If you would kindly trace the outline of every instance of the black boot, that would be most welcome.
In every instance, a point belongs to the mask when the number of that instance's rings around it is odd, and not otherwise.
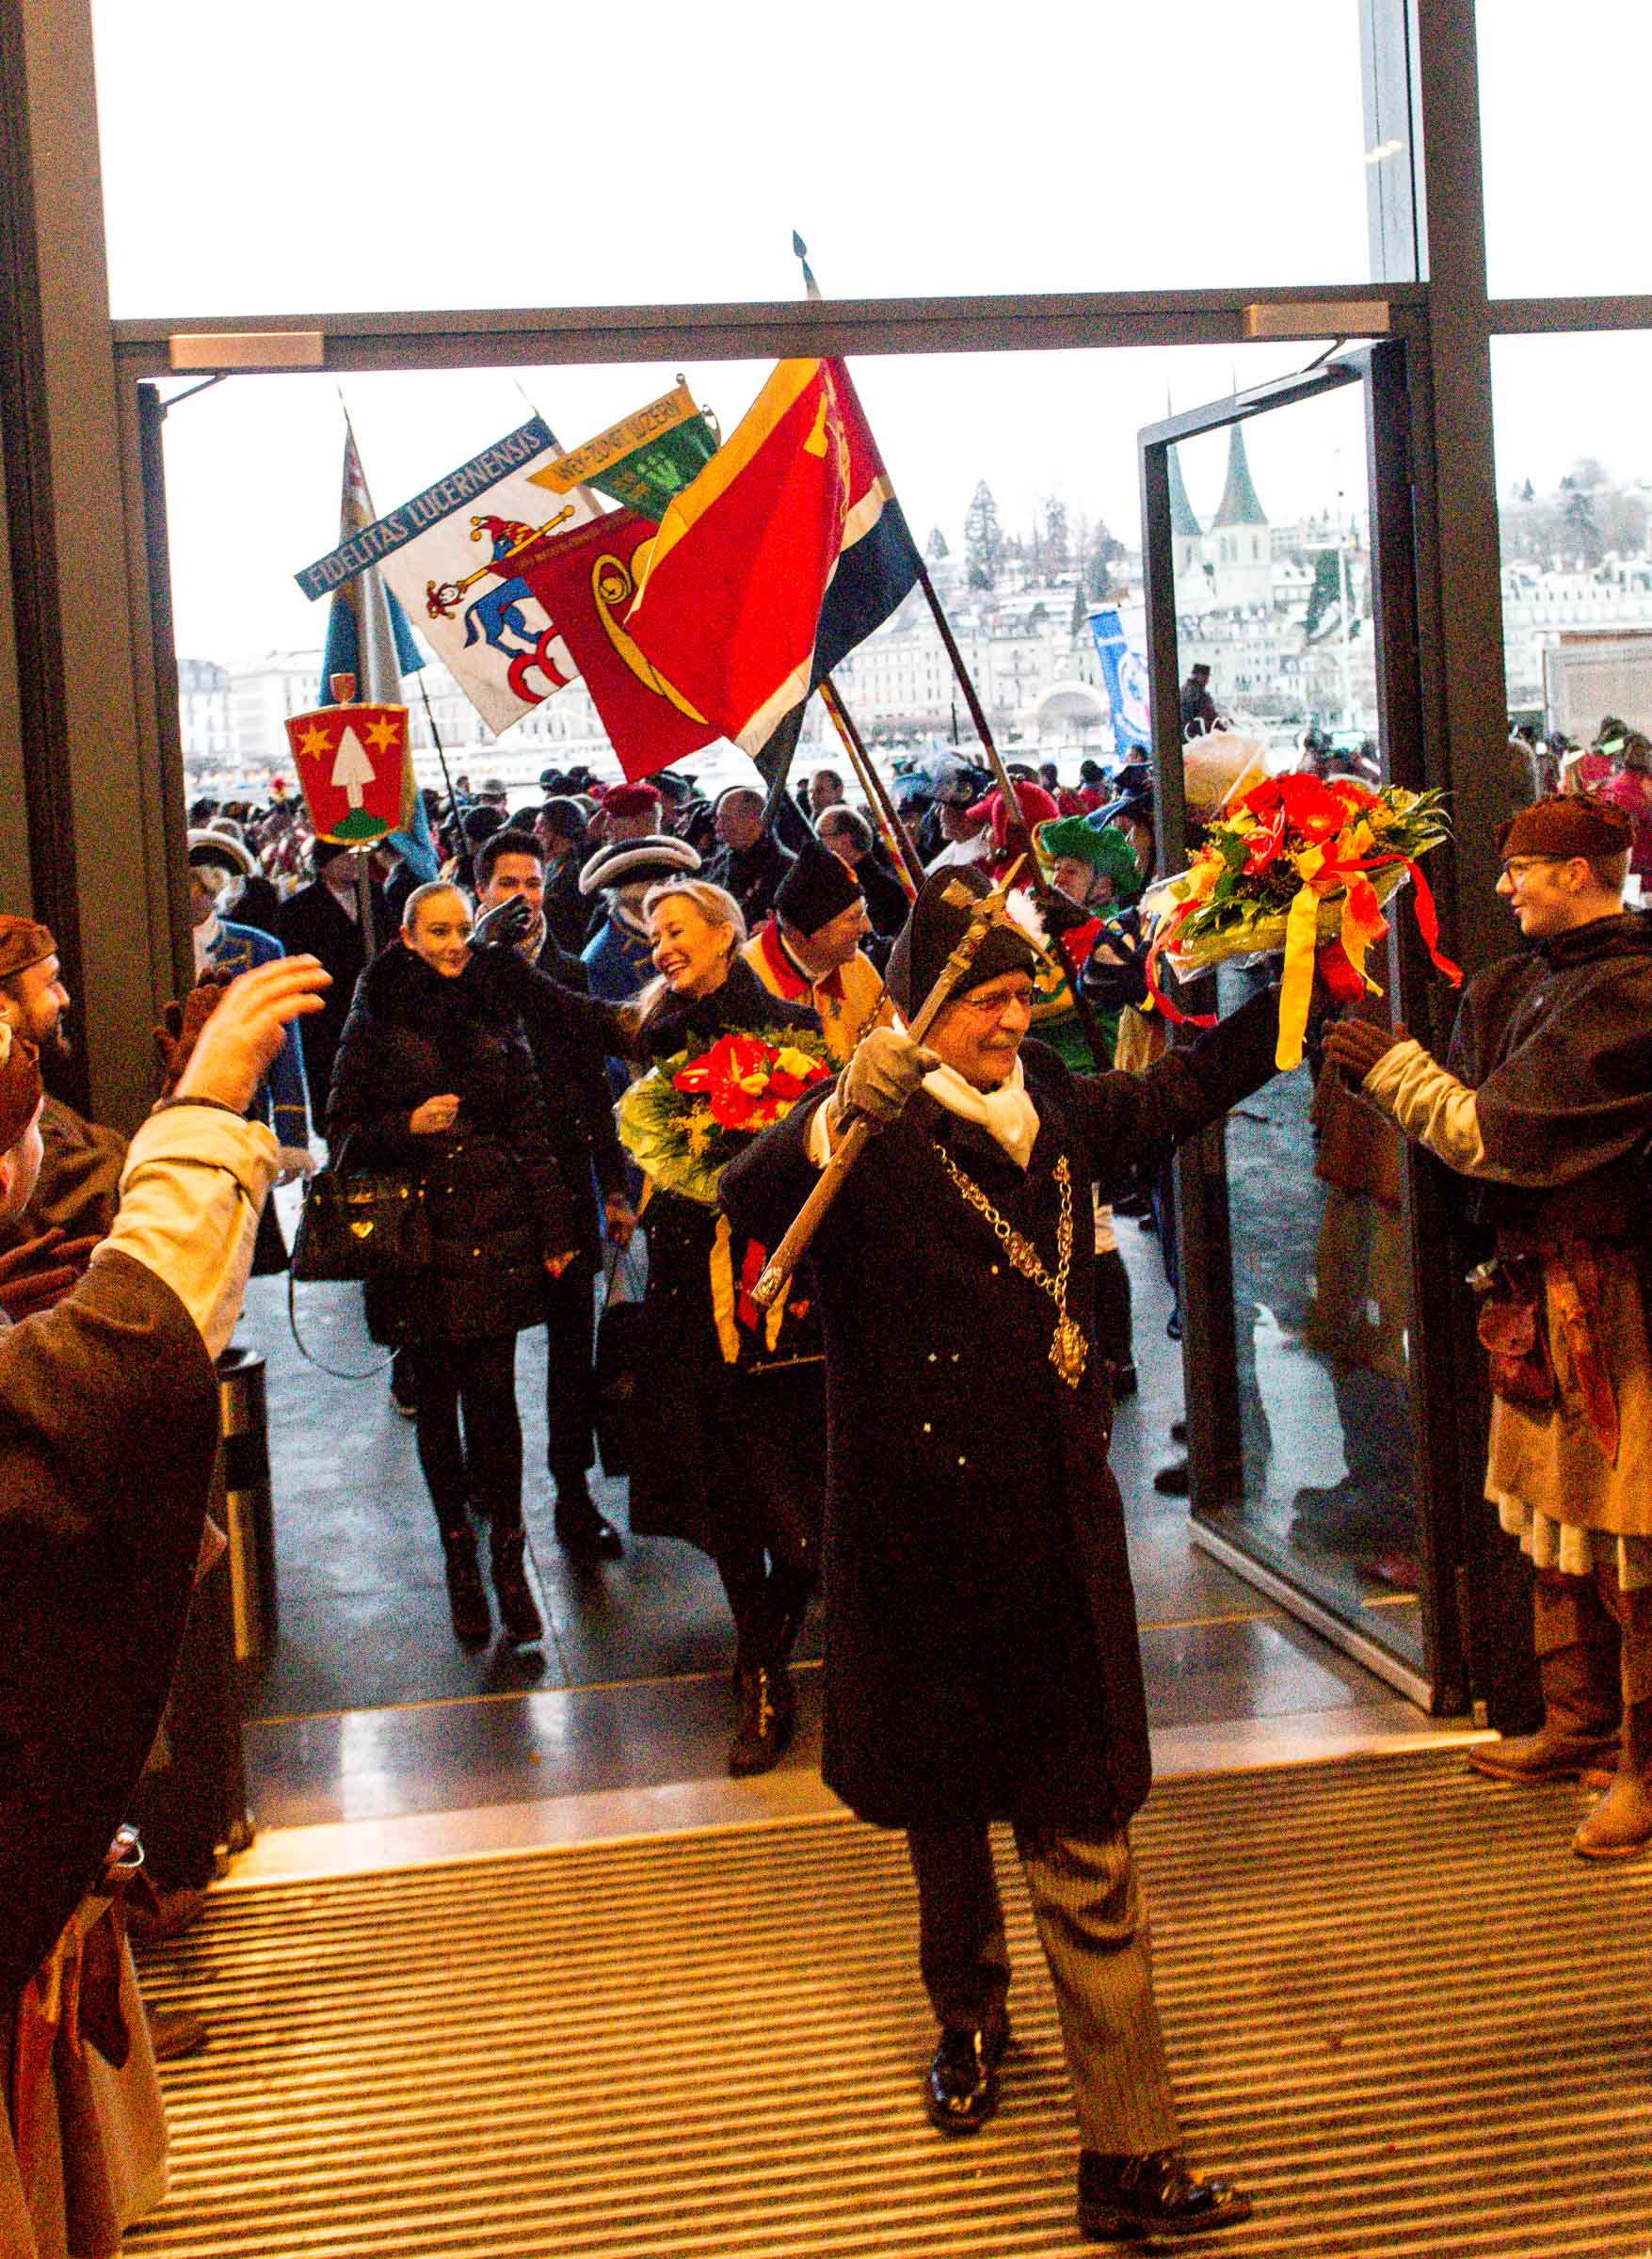
[[[488,1597],[482,1583],[475,1538],[468,1524],[442,1533],[445,1575],[454,1633],[459,1643],[473,1647],[486,1644],[491,1635],[492,1624]]]
[[[543,1623],[527,1580],[524,1563],[524,1531],[519,1520],[513,1528],[503,1528],[495,1522],[490,1537],[490,1568],[505,1639],[516,1645],[537,1643],[543,1637]]]
[[[623,1544],[618,1530],[597,1508],[590,1495],[584,1470],[555,1478],[554,1531],[559,1545],[575,1563],[585,1565],[623,1557]]]
[[[729,1751],[728,1767],[730,1775],[742,1777],[772,1770],[790,1743],[794,1726],[795,1692],[783,1662],[772,1660],[737,1666],[737,1687],[740,1703],[739,1722]]]

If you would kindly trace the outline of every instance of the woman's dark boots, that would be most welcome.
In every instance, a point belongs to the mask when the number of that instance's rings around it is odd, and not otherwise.
[[[514,1645],[532,1644],[543,1639],[543,1623],[527,1580],[524,1559],[525,1535],[519,1508],[513,1522],[492,1521],[490,1540],[490,1562],[493,1589],[505,1639]]]
[[[729,1751],[728,1767],[730,1775],[744,1777],[772,1770],[791,1741],[795,1719],[795,1691],[784,1662],[771,1655],[762,1660],[740,1660],[735,1668],[739,1706],[738,1724]]]
[[[741,1626],[734,1678],[739,1706],[738,1722],[727,1762],[731,1775],[743,1777],[772,1770],[790,1744],[795,1725],[795,1690],[787,1666],[802,1625],[814,1582],[810,1567],[777,1558],[762,1590],[760,1624]]]
[[[467,1521],[441,1532],[445,1576],[455,1638],[468,1648],[486,1644],[491,1637],[492,1624],[488,1597],[481,1579],[476,1539]]]

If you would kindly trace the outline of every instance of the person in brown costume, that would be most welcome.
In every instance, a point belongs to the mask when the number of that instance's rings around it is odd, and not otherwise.
[[[1494,1395],[1485,1494],[1535,1565],[1534,1630],[1546,1716],[1538,1733],[1473,1750],[1476,1770],[1518,1783],[1577,1776],[1619,1751],[1608,1793],[1576,1832],[1573,1849],[1590,1858],[1630,1857],[1652,1840],[1652,1358],[1648,1350],[1647,1237],[1652,1215],[1652,921],[1622,910],[1631,825],[1621,810],[1587,793],[1547,797],[1516,815],[1499,834],[1502,893],[1532,949],[1488,967],[1467,988],[1445,1067],[1403,1033],[1346,1021],[1326,1035],[1325,1055],[1405,1132],[1474,1183],[1474,1218],[1493,1235],[1496,1258],[1476,1274]]]

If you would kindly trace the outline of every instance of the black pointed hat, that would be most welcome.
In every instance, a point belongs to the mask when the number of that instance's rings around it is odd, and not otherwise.
[[[796,932],[809,937],[861,898],[862,889],[852,870],[833,852],[813,839],[804,841],[773,900],[779,918]]]
[[[934,872],[925,882],[890,954],[886,976],[889,992],[903,1017],[909,1020],[930,992],[951,953],[962,937],[980,900],[992,889],[986,877],[972,866],[957,866]],[[1035,971],[1039,958],[1032,939],[1011,923],[1000,921],[985,936],[958,993],[1012,971]]]

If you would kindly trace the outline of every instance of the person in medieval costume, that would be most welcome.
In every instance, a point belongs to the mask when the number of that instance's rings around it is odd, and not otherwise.
[[[132,1847],[120,1828],[164,1711],[201,1547],[218,1432],[216,1356],[228,1343],[249,1269],[259,1211],[277,1170],[277,1145],[267,1127],[240,1119],[295,1017],[317,1007],[328,976],[312,959],[277,959],[223,993],[175,1090],[136,1132],[124,1166],[120,1212],[84,1275],[0,1334],[0,1589],[6,1594],[7,1631],[0,1652],[0,2251],[26,2259],[118,2251],[123,2231],[166,2193],[165,2128],[143,2013],[118,1909]],[[24,1208],[40,1158],[40,1085],[32,1046],[0,1021],[0,1217]]]
[[[1490,1354],[1493,1400],[1485,1494],[1535,1566],[1534,1636],[1546,1713],[1539,1732],[1471,1751],[1475,1770],[1519,1783],[1578,1776],[1618,1753],[1609,1792],[1575,1833],[1574,1850],[1592,1859],[1631,1856],[1652,1840],[1652,1376],[1647,1326],[1647,1231],[1652,1219],[1652,922],[1621,907],[1632,832],[1625,811],[1587,793],[1542,798],[1501,828],[1499,887],[1532,949],[1493,964],[1468,986],[1444,1067],[1402,1031],[1345,1022],[1327,1034],[1324,1055],[1403,1130],[1475,1185],[1474,1217],[1490,1237],[1494,1258],[1475,1275],[1484,1294],[1478,1330]]]
[[[774,910],[743,949],[743,958],[772,996],[814,1011],[835,1064],[842,1065],[868,1026],[886,1023],[891,1016],[879,973],[860,946],[871,926],[858,873],[830,849],[811,838],[801,845],[775,897]]]
[[[1089,1192],[1199,1132],[1274,1073],[1277,993],[1256,996],[1210,1035],[1170,1051],[1145,1075],[1075,1075],[1027,1033],[1038,954],[1019,927],[995,922],[920,1049],[900,1027],[870,1032],[840,1078],[728,1164],[720,1191],[736,1230],[776,1246],[854,1117],[878,1128],[821,1225],[801,1278],[821,1314],[826,1351],[828,1481],[823,1554],[826,1626],[823,1778],[865,1820],[906,1831],[919,1894],[922,1971],[940,2028],[924,2094],[938,2130],[967,2135],[993,2115],[1008,2036],[1009,1965],[987,1834],[992,1821],[1010,1821],[1053,1979],[1081,2125],[1080,2224],[1087,2235],[1192,2233],[1244,2218],[1250,2205],[1228,2186],[1195,2177],[1182,2157],[1127,1827],[1149,1788],[1150,1758],[1122,1503],[1105,1455],[1112,1422],[1104,1364],[1096,1352]],[[933,874],[890,957],[890,992],[908,1025],[967,929],[986,883],[969,870]]]

